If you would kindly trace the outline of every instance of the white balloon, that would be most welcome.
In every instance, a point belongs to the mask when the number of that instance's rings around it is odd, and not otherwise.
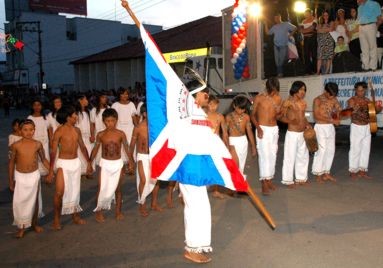
[[[238,61],[237,60],[236,58],[232,58],[231,61],[232,64],[234,64]]]
[[[241,54],[243,49],[239,47],[236,49],[236,53]]]
[[[239,48],[244,49],[246,47],[246,43],[244,42],[242,42],[239,46]]]
[[[233,56],[233,58],[237,59],[239,56],[239,54],[238,53],[234,53]]]

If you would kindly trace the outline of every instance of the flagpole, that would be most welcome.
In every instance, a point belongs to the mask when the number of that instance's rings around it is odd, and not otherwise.
[[[138,19],[137,18],[134,13],[129,6],[128,2],[125,0],[121,0],[121,4],[127,11],[135,23],[138,28],[140,29],[140,23]]]
[[[273,230],[276,228],[276,225],[273,220],[271,216],[265,207],[262,202],[249,185],[248,184],[248,188],[247,193],[251,200],[252,200],[256,207]]]

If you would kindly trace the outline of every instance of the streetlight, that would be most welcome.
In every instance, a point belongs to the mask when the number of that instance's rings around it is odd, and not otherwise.
[[[301,1],[296,1],[294,4],[294,12],[299,13],[297,14],[301,14],[304,13],[307,8],[307,4],[305,2]]]
[[[249,9],[249,11],[250,15],[256,18],[259,18],[261,16],[262,12],[262,7],[259,2],[257,2],[250,4]]]
[[[253,51],[251,57],[255,56],[256,77],[259,79],[263,79],[263,57],[262,32],[262,28],[260,20],[260,18],[262,15],[262,7],[261,3],[257,1],[252,3],[248,6],[248,12],[253,21],[255,28],[255,35],[256,45],[255,54],[254,56]]]

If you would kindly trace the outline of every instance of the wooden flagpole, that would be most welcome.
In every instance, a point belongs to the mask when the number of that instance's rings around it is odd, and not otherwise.
[[[248,188],[247,192],[249,196],[259,211],[264,217],[267,223],[269,224],[272,229],[273,229],[277,228],[272,218],[266,209],[261,201],[248,184]],[[128,2],[125,0],[121,0],[121,4],[127,11],[132,18],[138,28],[140,28],[140,23],[134,13],[129,6]]]

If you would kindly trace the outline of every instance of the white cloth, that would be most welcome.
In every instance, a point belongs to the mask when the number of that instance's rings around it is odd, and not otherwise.
[[[80,129],[83,141],[88,153],[88,157],[90,155],[93,148],[93,144],[90,141],[91,132],[90,131],[90,119],[88,113],[83,111],[78,117],[78,123],[77,121],[76,126]],[[87,164],[88,164],[79,147],[78,149],[78,155],[81,162],[81,174],[86,174],[87,170]],[[92,167],[95,169],[95,165],[93,161]]]
[[[184,249],[190,252],[195,252],[199,253],[212,251],[211,244],[211,209],[206,186],[199,186],[187,185],[179,183],[179,187],[181,191],[185,205],[184,208],[185,241],[186,245]]]
[[[125,133],[128,142],[130,143],[131,140],[134,127],[132,116],[136,116],[137,112],[136,108],[132,101],[127,104],[122,104],[118,102],[117,102],[112,105],[112,108],[116,110],[118,114],[118,117],[117,128]],[[128,160],[124,151],[122,147],[121,149],[121,153],[123,161],[126,162]]]
[[[278,126],[264,126],[260,126],[263,131],[263,138],[259,139],[256,130],[255,136],[256,136],[258,156],[259,168],[260,180],[268,180],[273,178],[275,174],[275,167],[278,148],[278,144],[279,132]]]
[[[359,25],[359,38],[362,54],[361,53],[362,68],[366,70],[370,69],[375,70],[377,69],[377,43],[376,39],[377,27],[375,23],[370,23],[372,24],[364,25]]]
[[[100,185],[100,189],[97,202],[97,207],[93,210],[94,212],[102,210],[108,210],[111,208],[111,204],[120,179],[121,172],[122,166],[123,168],[123,163],[122,159],[113,160],[109,160],[101,158],[100,163],[101,172]]]
[[[104,108],[100,109],[99,113],[97,115],[97,111],[96,108],[93,108],[90,113],[90,122],[94,124],[95,124],[95,138],[97,137],[98,133],[102,131],[106,128],[102,118],[102,114],[105,110],[107,108]],[[99,149],[97,154],[95,158],[95,165],[99,165],[99,164],[101,157],[101,151],[103,150]]]
[[[60,125],[57,121],[56,119],[56,115],[54,116],[53,117],[52,112],[50,112],[46,117],[46,119],[48,123],[48,127],[51,127],[52,128],[52,132],[53,134]]]
[[[369,124],[365,125],[357,125],[352,123],[350,127],[350,140],[349,163],[349,172],[355,173],[359,171],[363,171],[368,172],[368,166],[370,153],[371,141],[371,133]]]
[[[15,179],[16,183],[13,198],[13,206],[14,224],[19,228],[27,228],[31,226],[32,222],[33,215],[35,211],[37,198],[40,186],[40,174],[38,170],[30,173],[22,173],[15,170]]]
[[[22,139],[22,136],[18,136],[13,134],[10,134],[8,138],[8,145],[9,147],[14,143]]]
[[[57,169],[61,168],[63,172],[64,182],[64,192],[62,204],[62,215],[69,214],[77,213],[82,211],[80,204],[80,197],[81,175],[81,162],[79,158],[71,159],[61,159],[59,158],[56,163]]]
[[[346,27],[348,26],[344,25],[339,24],[339,26],[338,24],[335,30],[339,34],[338,37],[341,36],[344,38],[344,43],[347,44],[349,43],[349,39],[347,34],[346,33]],[[334,41],[337,42],[337,40]]]
[[[27,117],[30,119],[34,122],[35,126],[35,130],[33,138],[36,140],[41,142],[43,146],[45,155],[46,158],[49,159],[49,148],[48,125],[48,121],[41,116],[39,117],[35,117],[31,115]],[[48,173],[48,171],[43,165],[40,158],[39,157],[38,164],[38,165],[41,176],[46,176]]]
[[[144,154],[138,153],[137,156],[136,180],[138,197],[137,203],[141,204],[145,204],[146,198],[149,194],[150,195],[154,188],[156,184],[156,180],[155,180],[151,178],[151,174],[150,159],[149,154]],[[140,197],[139,191],[140,175],[138,171],[138,167],[140,160],[141,162],[143,167],[145,179],[145,185],[143,189],[141,196]]]
[[[248,143],[247,136],[245,135],[241,136],[235,137],[230,136],[229,139],[229,145],[234,146],[236,153],[238,157],[239,163],[239,169],[242,174],[244,174],[244,170],[246,162],[248,151]]]
[[[315,130],[318,143],[318,150],[315,154],[312,166],[312,174],[317,175],[329,174],[332,164],[335,152],[335,127],[331,124],[315,124],[314,130]]]
[[[303,136],[303,132],[299,132],[287,131],[286,133],[284,145],[284,155],[282,173],[282,184],[289,185],[294,184],[294,168],[295,170],[295,182],[306,182],[308,177],[307,178],[308,171],[309,157],[309,153]]]

